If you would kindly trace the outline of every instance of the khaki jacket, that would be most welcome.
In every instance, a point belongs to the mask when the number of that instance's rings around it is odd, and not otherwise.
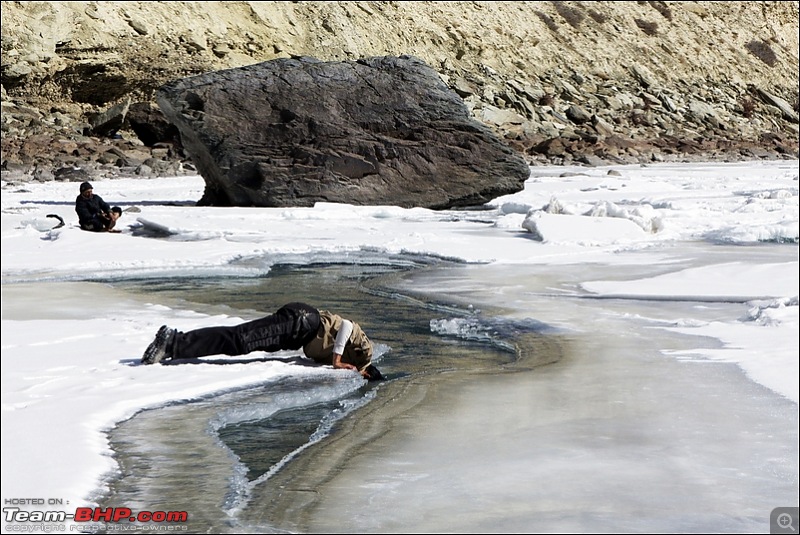
[[[324,364],[333,364],[333,349],[336,337],[341,327],[343,319],[339,316],[320,309],[320,325],[316,337],[302,347],[305,355],[316,362]],[[354,365],[361,371],[371,363],[373,352],[373,347],[371,342],[357,323],[353,322],[353,330],[345,346],[341,361]]]

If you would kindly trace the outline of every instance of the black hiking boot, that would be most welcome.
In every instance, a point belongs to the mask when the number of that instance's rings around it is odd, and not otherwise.
[[[158,331],[152,343],[147,347],[141,360],[142,364],[155,364],[167,358],[171,358],[171,347],[176,333],[176,329],[170,328],[164,324]]]

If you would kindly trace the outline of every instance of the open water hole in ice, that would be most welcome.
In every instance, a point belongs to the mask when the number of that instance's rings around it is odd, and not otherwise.
[[[356,382],[329,376],[285,378],[264,384],[144,411],[117,426],[110,434],[111,445],[120,466],[120,476],[110,483],[110,492],[100,501],[103,507],[128,507],[135,511],[189,511],[189,522],[180,524],[192,532],[242,532],[234,514],[246,507],[253,487],[286,465],[299,452],[336,431],[339,421],[383,392],[390,392],[389,384],[412,377],[491,370],[495,371],[519,361],[517,346],[536,344],[546,326],[527,322],[512,323],[479,318],[471,309],[400,294],[383,288],[379,281],[407,269],[399,266],[340,265],[276,266],[263,278],[156,279],[112,282],[118,288],[151,295],[159,303],[211,313],[222,312],[250,319],[272,312],[288,301],[303,301],[359,322],[383,354],[376,363],[389,381],[353,387]],[[454,336],[440,336],[431,331],[431,323],[444,317],[461,318]],[[538,356],[542,360],[558,360],[558,350]],[[258,528],[270,532],[269,524]]]

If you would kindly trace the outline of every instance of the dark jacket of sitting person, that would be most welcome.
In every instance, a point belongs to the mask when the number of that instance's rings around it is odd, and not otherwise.
[[[111,207],[98,195],[93,194],[91,187],[87,188],[83,184],[81,194],[77,196],[75,203],[75,210],[78,216],[81,228],[85,230],[101,231],[107,229],[109,224]]]

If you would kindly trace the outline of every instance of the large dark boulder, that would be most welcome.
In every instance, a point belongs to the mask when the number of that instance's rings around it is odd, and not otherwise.
[[[356,61],[322,62],[312,58],[282,59],[181,79],[160,88],[156,100],[167,118],[178,127],[184,148],[206,181],[205,193],[199,204],[230,206],[310,206],[319,201],[374,205],[421,206],[435,209],[479,204],[503,194],[519,191],[530,174],[527,162],[471,117],[458,95],[448,89],[434,70],[414,56],[369,58]]]

